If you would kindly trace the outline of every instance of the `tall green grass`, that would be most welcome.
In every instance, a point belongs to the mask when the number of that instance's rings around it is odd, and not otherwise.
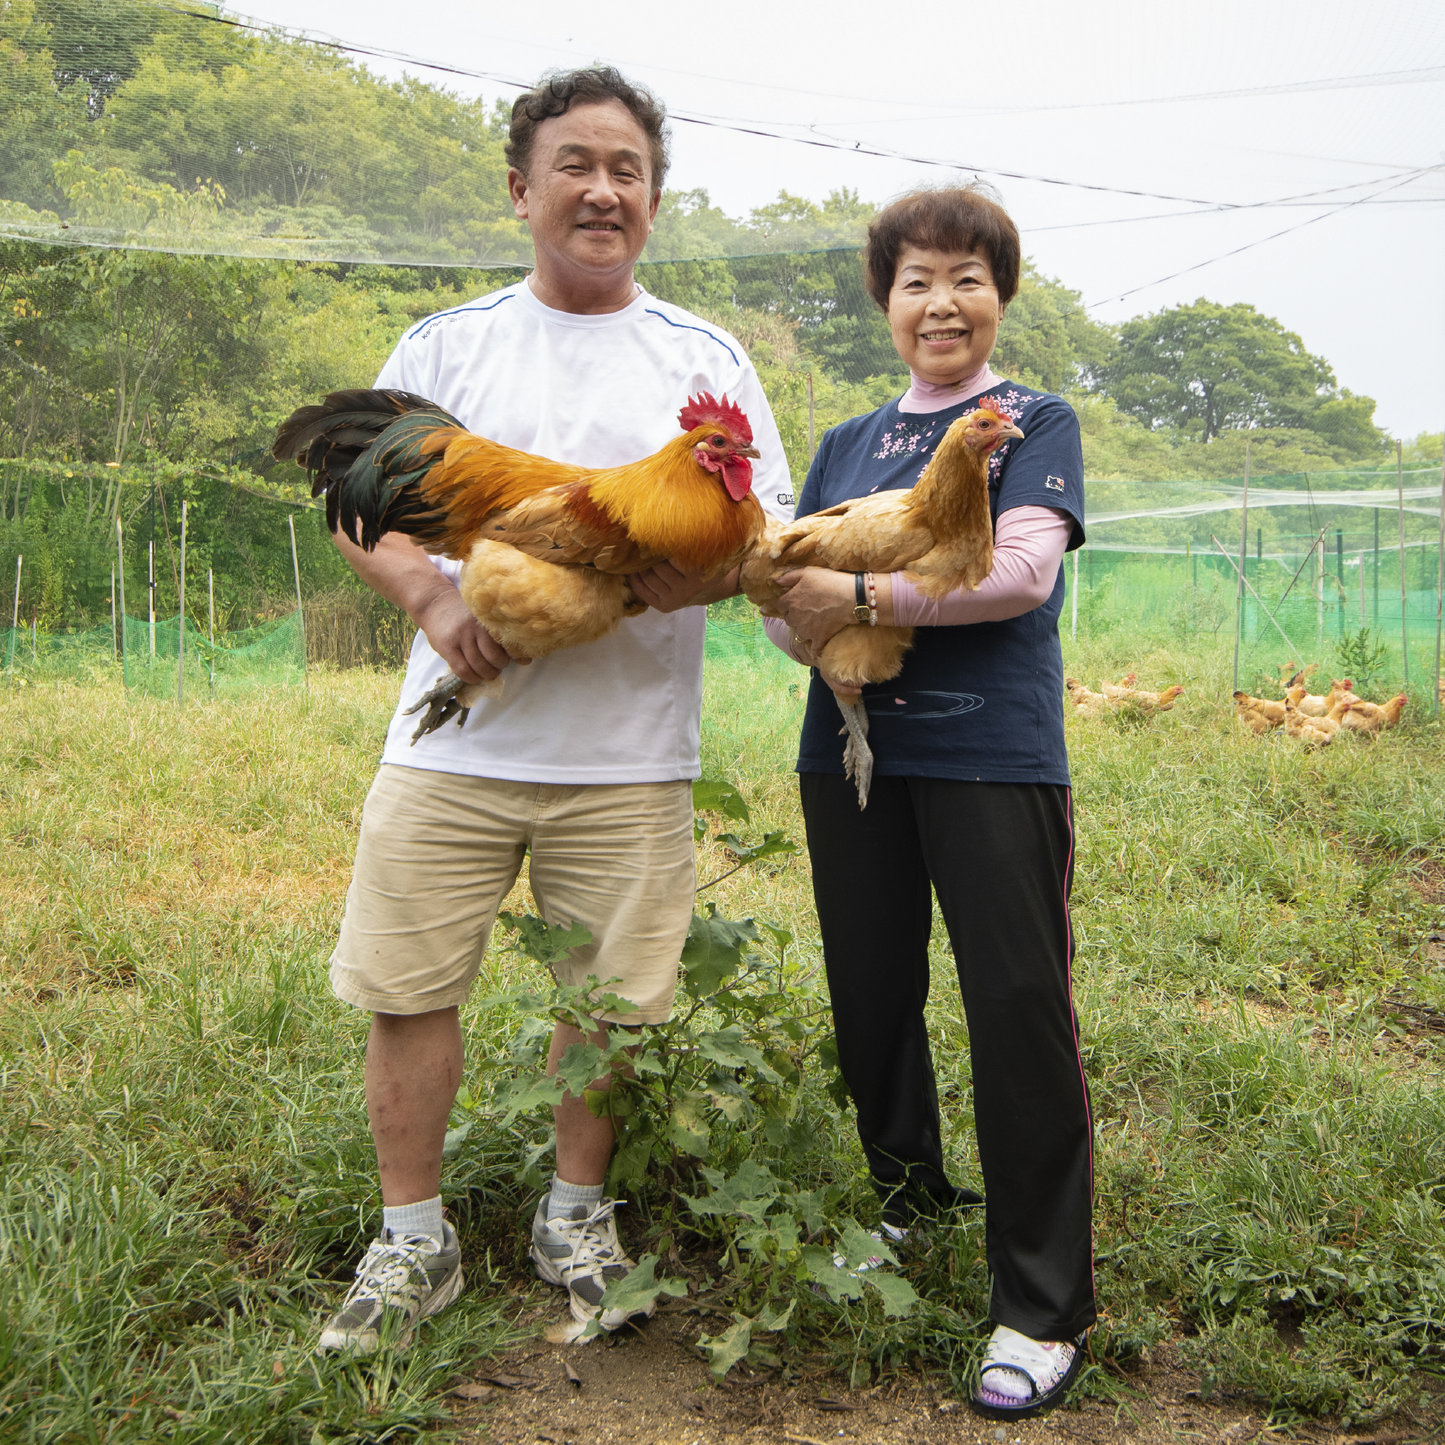
[[[324,982],[363,802],[394,696],[394,676],[351,673],[316,676],[309,701],[293,692],[185,709],[128,698],[114,685],[37,687],[0,695],[0,1309],[0,1437],[22,1441],[360,1441],[403,1437],[443,1418],[437,1390],[460,1365],[510,1337],[504,1304],[525,1273],[520,1219],[529,1202],[513,1177],[544,1124],[475,1128],[448,1161],[444,1190],[458,1214],[472,1287],[408,1355],[364,1367],[312,1359],[313,1332],[378,1221],[372,1160],[360,1089],[365,1020],[332,1000]],[[1099,1288],[1106,1315],[1095,1354],[1122,1362],[1162,1337],[1182,1336],[1211,1389],[1253,1393],[1279,1418],[1331,1409],[1360,1420],[1409,1400],[1445,1339],[1445,1114],[1441,1036],[1409,1027],[1445,1001],[1445,982],[1425,939],[1444,925],[1445,746],[1438,728],[1411,722],[1378,742],[1314,753],[1236,732],[1227,714],[1228,653],[1149,650],[1113,634],[1069,653],[1067,667],[1091,683],[1134,669],[1144,685],[1187,684],[1176,709],[1146,727],[1069,720],[1079,822],[1076,992],[1097,1119]],[[904,1321],[842,1306],[830,1347],[855,1376],[920,1354],[963,1374],[982,1334],[987,1299],[979,1224],[963,1222],[909,1267],[926,1306]],[[801,836],[790,766],[801,706],[801,670],[733,665],[708,669],[703,768],[743,786],[759,820]],[[975,1179],[966,1034],[941,927],[931,1007],[950,1149],[961,1178]],[[805,961],[818,955],[805,858],[738,873],[707,893],[724,913],[787,924]],[[819,1090],[805,1099],[812,1130],[768,1158],[800,1183],[841,1181],[865,1223],[872,1205],[849,1122]],[[507,1019],[471,1016],[473,1075],[506,1066]],[[494,946],[478,994],[516,984],[524,965]],[[717,1168],[759,1152],[756,1138],[722,1139]],[[723,849],[702,845],[701,881],[727,870]],[[639,1227],[667,1206],[639,1199]]]

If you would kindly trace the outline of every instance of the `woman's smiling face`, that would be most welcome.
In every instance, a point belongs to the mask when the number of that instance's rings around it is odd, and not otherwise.
[[[889,296],[888,319],[896,351],[918,377],[943,386],[976,373],[990,359],[1004,312],[988,259],[978,252],[947,252],[904,245]]]

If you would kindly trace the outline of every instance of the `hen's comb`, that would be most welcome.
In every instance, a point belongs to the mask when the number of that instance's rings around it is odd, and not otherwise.
[[[678,422],[683,432],[689,432],[700,426],[712,424],[726,428],[736,440],[750,447],[753,439],[750,425],[745,415],[737,405],[728,401],[725,395],[719,400],[705,392],[690,399],[678,414]]]

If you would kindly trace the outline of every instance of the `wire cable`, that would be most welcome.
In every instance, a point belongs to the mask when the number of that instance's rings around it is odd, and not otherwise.
[[[1358,198],[1334,207],[1306,220],[1165,276],[1129,289],[1112,297],[1097,301],[1085,303],[1085,310],[1112,303],[1232,257],[1336,215],[1407,184],[1413,179],[1439,167],[1420,167],[1404,179],[1383,188],[1372,196]]]

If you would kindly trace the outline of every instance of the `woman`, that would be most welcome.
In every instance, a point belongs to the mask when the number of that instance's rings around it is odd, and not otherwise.
[[[991,458],[989,491],[997,538],[993,571],[981,588],[933,602],[921,597],[901,574],[873,578],[878,624],[915,625],[915,644],[896,680],[863,689],[876,768],[866,813],[844,773],[834,692],[858,694],[814,672],[797,766],[842,1070],[856,1105],[860,1136],[892,1238],[941,1209],[979,1200],[949,1183],[942,1154],[938,1102],[925,1023],[933,885],[950,936],[969,1027],[978,1147],[987,1196],[986,1231],[994,1327],[972,1401],[992,1418],[1029,1415],[1060,1401],[1080,1366],[1082,1337],[1095,1320],[1091,1243],[1091,1121],[1070,994],[1072,815],[1062,709],[1063,675],[1057,624],[1063,597],[1062,556],[1083,541],[1082,453],[1077,418],[1065,401],[996,377],[987,364],[1021,269],[1018,233],[1005,211],[976,188],[915,192],[886,207],[871,225],[864,259],[870,293],[887,314],[895,347],[913,375],[907,395],[825,434],[798,502],[799,517],[884,488],[911,488],[950,423],[985,401],[1023,431]],[[812,567],[783,577],[789,589],[769,635],[804,664],[854,617],[856,577]]]

